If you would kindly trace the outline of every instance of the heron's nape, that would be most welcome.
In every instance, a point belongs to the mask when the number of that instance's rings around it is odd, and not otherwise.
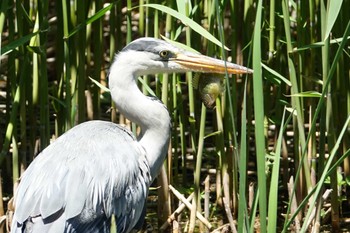
[[[157,175],[163,163],[169,144],[171,121],[169,114],[166,108],[160,101],[153,97],[146,97],[139,89],[137,83],[138,76],[145,74],[180,72],[190,71],[235,74],[252,73],[251,69],[231,63],[185,51],[164,41],[150,38],[141,38],[128,44],[116,57],[110,69],[109,78],[109,85],[112,97],[118,109],[122,114],[141,127],[141,133],[136,138],[129,130],[113,123],[104,121],[89,121],[76,126],[61,136],[37,156],[23,174],[15,196],[15,211],[12,224],[12,232],[96,232],[109,232],[112,214],[116,219],[118,233],[126,233],[141,225],[144,216],[143,212],[150,185]]]

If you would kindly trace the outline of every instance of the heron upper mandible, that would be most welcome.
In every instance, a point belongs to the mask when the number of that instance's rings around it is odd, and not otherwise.
[[[156,177],[164,161],[169,143],[171,120],[166,108],[156,97],[147,97],[140,91],[137,84],[139,75],[193,71],[199,72],[222,73],[236,74],[253,73],[248,68],[186,51],[164,41],[150,38],[140,38],[127,45],[116,57],[110,68],[109,79],[109,86],[113,100],[121,113],[141,127],[141,132],[137,138],[127,129],[114,123],[99,120],[85,122],[74,127],[61,136],[39,154],[26,170],[21,178],[19,186],[15,195],[15,211],[12,224],[12,232],[54,233],[73,232],[83,233],[96,232],[110,232],[112,214],[116,217],[117,233],[129,232],[142,224],[144,216],[143,212],[149,187]]]

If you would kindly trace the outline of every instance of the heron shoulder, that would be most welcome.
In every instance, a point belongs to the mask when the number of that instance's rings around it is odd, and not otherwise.
[[[109,216],[114,213],[120,215],[131,211],[132,205],[146,197],[150,180],[149,167],[144,150],[138,143],[132,133],[125,128],[110,122],[98,121],[91,121],[76,126],[60,137],[38,155],[25,172],[19,186],[15,201],[16,205],[15,220],[22,224],[29,216],[41,215],[44,219],[63,209],[67,219],[77,216],[88,206],[94,210],[98,207],[103,207],[103,212]],[[133,197],[129,196],[133,192],[137,192],[139,196]],[[126,200],[128,204],[122,204]]]

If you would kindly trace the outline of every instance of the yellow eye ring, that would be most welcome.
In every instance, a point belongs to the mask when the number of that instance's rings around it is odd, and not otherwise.
[[[167,50],[163,50],[159,52],[159,55],[163,58],[168,58],[169,54],[169,51]]]

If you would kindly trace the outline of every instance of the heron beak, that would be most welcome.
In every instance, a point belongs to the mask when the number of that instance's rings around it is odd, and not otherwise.
[[[206,56],[198,54],[193,53],[189,53],[178,53],[172,60],[177,63],[189,70],[198,72],[215,73],[219,73],[223,74],[227,72],[229,74],[248,74],[253,73],[253,70],[233,63],[227,62],[225,63],[224,61]]]

